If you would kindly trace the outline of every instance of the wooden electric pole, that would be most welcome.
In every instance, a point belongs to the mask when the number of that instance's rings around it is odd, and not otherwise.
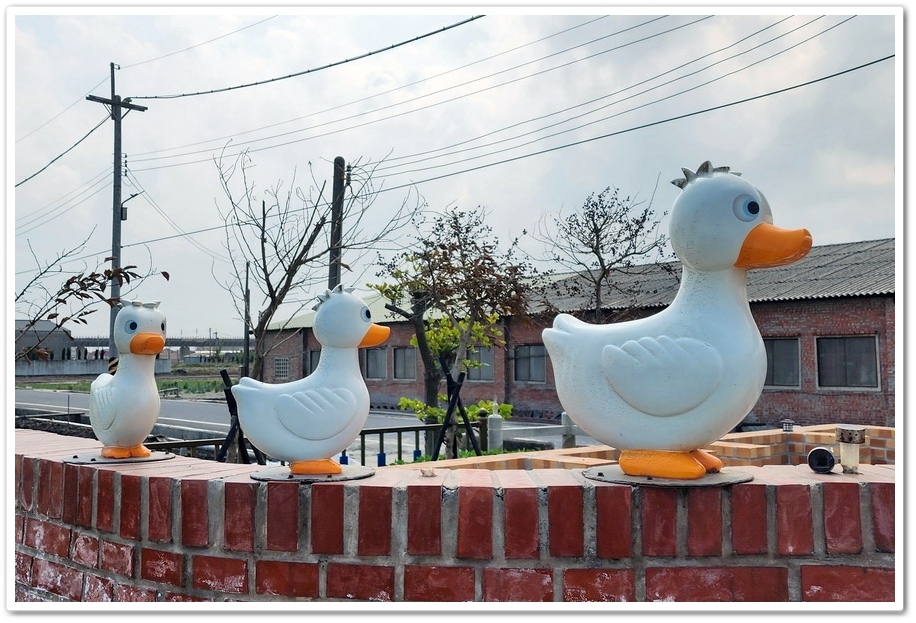
[[[341,257],[342,235],[342,209],[346,175],[345,170],[345,159],[339,155],[334,161],[332,193],[332,203],[331,234],[329,260],[329,272],[328,289],[333,290],[341,281]]]
[[[113,208],[112,221],[112,242],[111,265],[112,271],[120,267],[122,205],[121,196],[121,121],[123,117],[122,109],[145,111],[147,107],[130,103],[130,98],[123,100],[115,93],[115,65],[112,61],[110,65],[111,98],[107,99],[91,95],[86,96],[88,100],[104,104],[110,107],[111,118],[114,122]],[[109,350],[109,357],[118,357],[117,348],[114,342],[114,324],[119,307],[112,307],[110,313]],[[120,299],[120,283],[114,278],[111,284],[111,298]]]

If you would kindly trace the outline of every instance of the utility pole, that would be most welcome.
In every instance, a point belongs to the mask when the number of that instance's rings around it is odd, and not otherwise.
[[[130,97],[122,101],[120,96],[115,94],[115,63],[111,62],[110,68],[111,98],[107,99],[91,95],[86,96],[88,100],[104,104],[110,107],[111,118],[114,122],[113,197],[111,267],[113,271],[120,267],[122,204],[121,197],[121,121],[123,117],[121,109],[145,111],[147,107],[130,103]],[[114,306],[110,311],[109,357],[118,357],[117,347],[114,341],[114,328],[118,307]],[[116,279],[112,279],[111,286],[111,298],[120,299],[120,284]]]
[[[250,262],[246,261],[245,287],[244,296],[244,320],[243,361],[241,371],[241,376],[246,378],[249,374],[249,359],[250,337],[250,329],[249,325],[250,311],[249,271]]]
[[[331,234],[329,260],[329,272],[328,289],[333,290],[341,281],[341,264],[342,228],[342,212],[345,183],[345,161],[343,157],[339,156],[334,159],[334,167],[332,191],[332,203]]]

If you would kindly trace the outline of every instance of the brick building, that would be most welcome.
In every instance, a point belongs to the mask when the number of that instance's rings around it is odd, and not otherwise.
[[[895,426],[895,240],[888,239],[813,247],[807,257],[789,266],[749,272],[747,289],[751,310],[766,344],[769,370],[762,396],[743,424],[750,427],[773,427],[786,417],[801,425],[832,423]],[[460,395],[465,406],[484,398],[514,405],[513,419],[556,419],[562,409],[556,395],[549,359],[541,339],[541,331],[552,323],[553,315],[536,315],[503,319],[506,348],[484,349],[476,355],[485,365],[470,372]],[[422,364],[409,343],[413,334],[410,325],[386,310],[380,296],[361,292],[375,320],[391,327],[391,337],[378,348],[360,350],[360,361],[374,408],[395,408],[400,397],[422,398]],[[679,262],[641,267],[638,273],[619,276],[625,293],[604,292],[604,309],[620,311],[622,319],[654,314],[672,302],[679,286]],[[320,347],[310,330],[313,312],[293,319],[271,335],[276,346],[265,360],[265,381],[286,382],[307,375],[317,363]],[[584,297],[567,294],[566,286],[576,275],[555,279],[549,300],[560,311],[579,315],[588,305]]]

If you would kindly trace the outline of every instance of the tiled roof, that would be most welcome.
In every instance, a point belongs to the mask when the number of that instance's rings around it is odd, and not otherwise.
[[[871,241],[815,246],[804,259],[782,267],[749,271],[747,279],[748,300],[752,302],[760,302],[895,294],[895,239],[883,239]],[[669,305],[678,291],[681,267],[679,262],[636,266],[628,272],[616,275],[614,291],[606,288],[602,295],[602,307],[608,309],[649,308]],[[567,312],[590,308],[593,304],[587,295],[571,293],[570,287],[584,280],[580,275],[571,274],[565,278],[555,279],[550,288],[549,298],[559,311]]]

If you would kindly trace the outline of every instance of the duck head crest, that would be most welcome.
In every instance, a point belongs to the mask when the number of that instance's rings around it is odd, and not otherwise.
[[[355,288],[345,288],[339,283],[334,289],[329,289],[317,296],[318,300],[317,304],[312,307],[313,311],[317,311],[322,303],[326,302],[333,294],[342,293],[352,293]]]
[[[710,161],[706,161],[699,166],[696,173],[686,168],[682,168],[685,177],[672,180],[671,183],[684,190],[685,186],[699,177],[707,177],[717,173],[730,173],[739,177],[742,174],[735,172],[731,172],[729,167],[725,166],[719,167],[713,167]]]

